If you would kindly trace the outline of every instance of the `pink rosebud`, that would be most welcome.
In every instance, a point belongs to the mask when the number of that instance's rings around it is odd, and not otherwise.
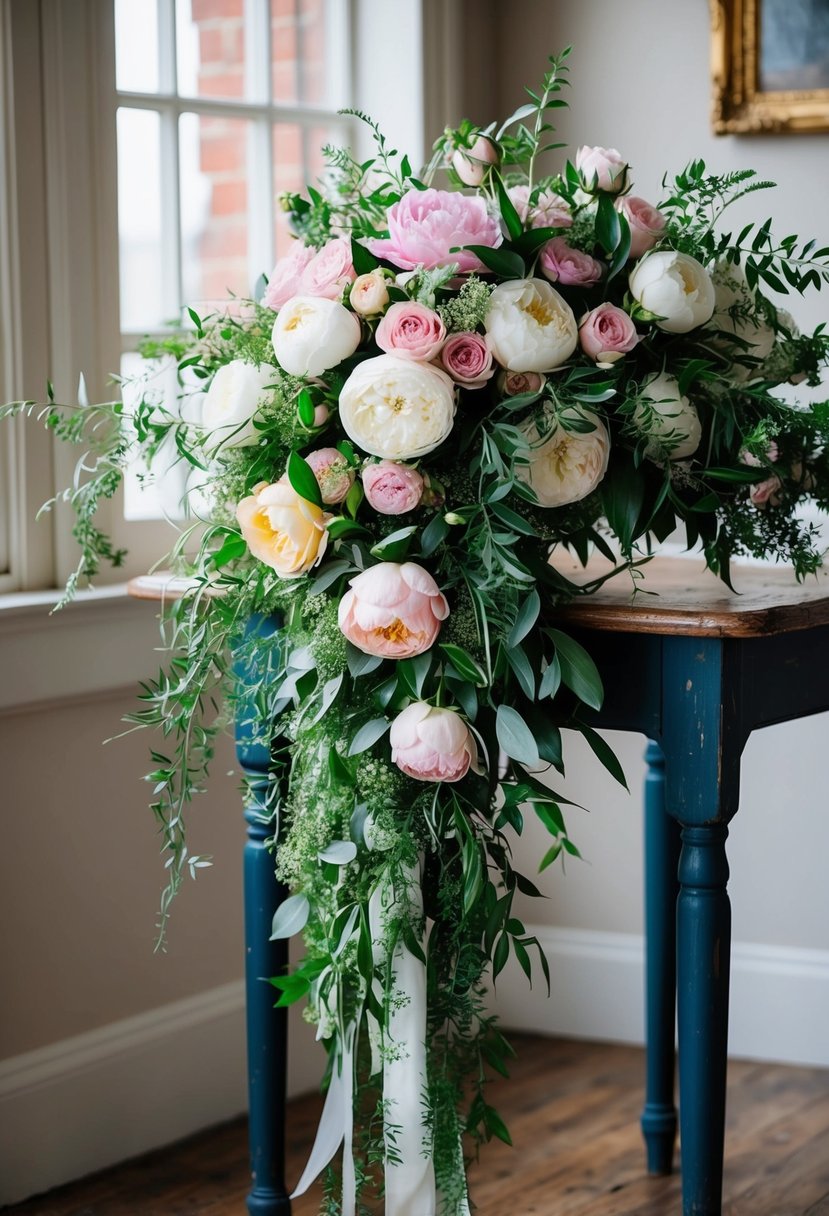
[[[393,761],[403,772],[417,780],[437,782],[453,782],[461,780],[471,768],[478,770],[477,744],[466,723],[455,710],[433,707],[422,701],[412,702],[392,723],[390,734]]]
[[[304,245],[299,241],[295,241],[289,254],[278,262],[266,287],[261,303],[266,307],[277,311],[291,298],[301,293],[302,275],[315,254],[314,249]]]
[[[530,190],[528,185],[518,185],[509,188],[507,192],[522,222],[532,228],[550,227],[557,228],[566,228],[572,226],[573,221],[569,203],[559,195],[549,190],[542,191],[534,204],[530,205]]]
[[[500,156],[496,144],[485,135],[479,135],[470,148],[460,147],[454,151],[451,161],[452,167],[463,184],[470,187],[480,187],[491,167],[500,164]]]
[[[664,214],[643,199],[635,196],[627,195],[620,199],[617,204],[618,209],[626,218],[630,229],[631,241],[629,256],[634,259],[638,258],[653,247],[661,236],[666,224]]]
[[[339,300],[346,285],[355,280],[356,274],[352,262],[351,246],[348,240],[337,238],[326,243],[312,258],[303,271],[300,294]]]
[[[364,492],[369,505],[381,514],[396,515],[415,510],[419,504],[424,490],[424,478],[418,471],[410,466],[387,460],[366,465],[361,473]]]
[[[414,301],[393,303],[382,318],[375,335],[376,344],[385,352],[399,357],[422,361],[431,360],[438,352],[446,336],[445,324],[434,310]]]
[[[467,196],[457,191],[421,190],[414,188],[405,193],[398,202],[391,206],[387,215],[389,238],[368,238],[364,243],[376,256],[387,260],[400,269],[413,270],[421,266],[428,269],[457,263],[461,273],[484,270],[483,264],[476,255],[461,248],[467,245],[499,246],[504,238],[496,219],[489,214],[483,198]]]
[[[533,372],[514,372],[507,370],[502,370],[499,374],[497,380],[497,386],[502,393],[507,396],[514,396],[532,393],[540,393],[546,382],[546,376],[541,373]]]
[[[586,314],[579,326],[579,339],[582,349],[590,358],[603,363],[614,362],[635,347],[639,339],[634,323],[626,312],[614,305],[606,302]]]
[[[750,490],[750,500],[757,508],[764,509],[768,506],[776,507],[781,505],[783,484],[780,478],[776,474],[771,477],[752,486]]]
[[[626,186],[628,166],[618,151],[613,148],[609,149],[597,146],[581,146],[576,153],[575,166],[582,180],[583,188],[590,193],[602,192],[616,194],[620,193]]]
[[[602,264],[590,255],[569,246],[563,237],[555,237],[543,246],[540,257],[540,268],[547,278],[564,286],[573,285],[588,287],[596,284],[602,277]]]
[[[447,340],[441,351],[440,358],[441,365],[456,382],[467,388],[481,388],[494,374],[492,353],[484,338],[473,332],[463,332],[454,335]]]
[[[314,417],[313,426],[316,428],[323,427],[330,417],[330,411],[327,405],[321,404],[314,407]]]
[[[350,642],[363,652],[385,658],[402,659],[419,655],[431,647],[439,634],[441,623],[450,614],[447,602],[434,579],[425,569],[414,563],[382,562],[367,569],[350,581],[350,587],[339,604],[338,621],[341,631]]]
[[[305,456],[306,462],[312,470],[319,486],[322,499],[325,504],[337,504],[344,501],[355,479],[356,474],[345,458],[337,449],[329,447],[315,450]]]

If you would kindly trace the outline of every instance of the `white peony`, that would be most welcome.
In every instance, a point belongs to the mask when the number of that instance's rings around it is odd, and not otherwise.
[[[558,292],[545,280],[535,279],[515,280],[499,284],[492,292],[484,324],[494,356],[503,367],[514,372],[547,372],[563,364],[575,350],[578,338],[578,326],[571,308]]]
[[[413,459],[431,451],[444,441],[452,430],[456,406],[453,380],[443,372],[432,366],[387,354],[363,361],[350,375],[341,391],[339,411],[343,428],[355,444],[367,453],[391,460]]]
[[[219,446],[228,447],[246,446],[256,443],[259,435],[253,420],[268,397],[268,387],[277,384],[278,370],[268,363],[258,366],[240,359],[236,359],[218,369],[203,400],[202,413],[202,425],[205,431],[205,448],[215,451]]]
[[[546,507],[558,507],[579,501],[592,492],[602,480],[607,470],[610,451],[610,436],[604,423],[596,414],[585,412],[584,417],[594,425],[594,430],[587,432],[568,431],[559,421],[554,422],[552,430],[542,435],[535,422],[529,422],[522,427],[530,446],[529,465],[516,466],[516,475],[533,489],[540,505]]]
[[[648,436],[647,456],[656,460],[666,457],[672,461],[689,457],[697,451],[701,437],[701,425],[697,410],[687,397],[680,393],[678,380],[666,373],[661,373],[647,380],[641,389],[639,402],[633,416],[633,421],[643,435]]]
[[[639,261],[630,274],[629,283],[631,294],[642,307],[657,317],[656,326],[670,333],[685,333],[709,321],[715,308],[715,291],[710,274],[698,261],[688,255],[673,251],[657,251],[649,254]]]
[[[291,375],[317,377],[340,363],[354,353],[360,343],[361,333],[359,319],[337,300],[300,295],[292,298],[280,309],[273,327],[272,340],[276,357],[281,367]]]

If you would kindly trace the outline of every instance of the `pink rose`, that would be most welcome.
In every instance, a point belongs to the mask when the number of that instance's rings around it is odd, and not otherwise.
[[[613,148],[608,149],[597,146],[581,146],[576,153],[575,167],[581,176],[583,188],[590,193],[603,192],[617,194],[623,190],[627,183],[627,164],[617,150]]]
[[[617,204],[619,210],[626,218],[630,228],[631,236],[630,257],[635,259],[641,256],[655,245],[661,236],[666,224],[664,214],[641,198],[629,195],[620,199]]]
[[[457,263],[461,272],[478,271],[485,269],[476,255],[468,251],[450,252],[465,245],[499,246],[503,239],[499,224],[488,212],[483,199],[454,192],[411,189],[387,211],[389,238],[368,238],[364,243],[377,256],[404,270],[412,270],[422,266],[428,269]]]
[[[470,148],[460,147],[455,150],[451,159],[451,165],[460,180],[464,185],[477,188],[482,184],[490,168],[500,163],[500,157],[497,145],[490,138],[479,134]]]
[[[314,407],[314,416],[313,427],[318,428],[324,426],[330,418],[330,410],[325,404],[321,404]]]
[[[449,614],[448,605],[436,582],[426,570],[414,563],[382,562],[365,570],[350,581],[350,587],[339,604],[338,621],[341,631],[350,642],[363,652],[385,658],[402,659],[419,655],[431,647],[439,634],[441,623]]]
[[[494,374],[492,352],[483,337],[473,332],[463,332],[454,335],[447,340],[440,354],[440,361],[443,367],[456,382],[467,388],[481,388]]]
[[[454,710],[432,707],[424,701],[412,702],[392,723],[390,734],[393,761],[403,772],[417,780],[439,782],[453,782],[461,780],[471,768],[478,769],[477,745],[465,721]]]
[[[766,506],[776,507],[781,505],[783,484],[779,476],[774,475],[752,486],[750,490],[750,499],[753,505],[764,510]]]
[[[314,255],[305,268],[302,277],[302,290],[301,294],[339,300],[347,283],[355,281],[356,275],[352,262],[351,246],[348,240],[338,238],[328,242]]]
[[[533,228],[547,227],[564,228],[572,226],[573,221],[569,205],[562,197],[549,190],[542,191],[535,203],[530,207],[530,188],[526,185],[517,185],[509,188],[507,192],[522,222]]]
[[[437,354],[446,336],[445,324],[437,313],[424,305],[412,301],[393,303],[382,318],[375,335],[376,344],[385,352],[399,357],[428,362]]]
[[[410,466],[391,461],[384,460],[377,463],[368,464],[362,471],[362,481],[367,501],[379,514],[396,515],[415,510],[420,502],[424,488],[424,477],[415,469]]]
[[[543,246],[540,257],[540,268],[546,277],[565,286],[572,285],[587,287],[594,285],[602,278],[602,264],[590,255],[569,246],[563,237],[555,237]]]
[[[314,249],[304,245],[299,241],[295,241],[289,254],[278,262],[266,287],[261,304],[277,312],[289,299],[301,293],[301,285],[303,272],[315,255]]]
[[[513,372],[505,369],[500,372],[497,379],[498,388],[505,396],[514,396],[532,393],[540,393],[546,382],[546,376],[540,373],[532,372]]]
[[[589,357],[603,363],[614,362],[635,347],[639,339],[634,323],[626,312],[611,303],[604,303],[586,314],[579,327],[579,338],[582,349]]]
[[[314,450],[305,456],[306,463],[310,466],[317,480],[323,502],[328,505],[341,503],[346,497],[354,481],[356,474],[345,458],[337,449],[331,447]]]

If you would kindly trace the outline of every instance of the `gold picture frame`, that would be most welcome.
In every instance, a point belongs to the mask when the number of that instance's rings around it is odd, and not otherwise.
[[[829,59],[825,35],[829,29],[829,0],[729,0],[709,0],[711,17],[712,126],[715,134],[829,132]]]

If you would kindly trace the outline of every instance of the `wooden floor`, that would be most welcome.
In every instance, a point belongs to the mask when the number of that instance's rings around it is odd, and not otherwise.
[[[638,1125],[643,1065],[642,1051],[633,1048],[524,1037],[515,1040],[519,1052],[511,1079],[492,1086],[493,1099],[509,1125],[516,1148],[491,1144],[471,1175],[472,1196],[480,1216],[676,1216],[681,1211],[678,1176],[652,1179],[645,1175]],[[829,1072],[733,1061],[730,1066],[724,1216],[829,1216]],[[244,1121],[237,1121],[3,1212],[8,1216],[244,1216],[248,1176]],[[321,1102],[315,1097],[295,1101],[290,1107],[289,1180],[296,1180],[315,1129]],[[315,1192],[294,1203],[294,1216],[316,1216],[319,1201]]]

